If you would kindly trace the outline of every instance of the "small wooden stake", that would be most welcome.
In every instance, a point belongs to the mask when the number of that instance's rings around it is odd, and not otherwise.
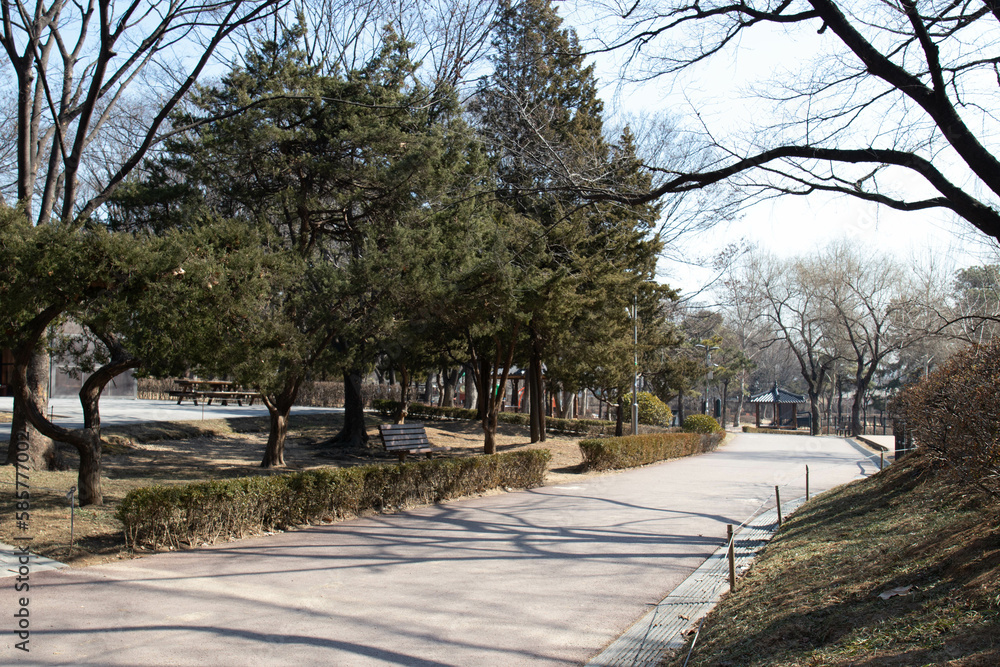
[[[733,526],[727,524],[728,548],[729,576],[730,582],[730,587],[731,591],[735,591],[736,583],[735,560],[735,556],[733,532]]]
[[[72,555],[74,544],[74,531],[75,499],[76,485],[72,486],[67,494],[67,498],[69,502],[71,511],[71,520],[70,525],[71,531],[69,549],[69,554]]]
[[[880,464],[879,468],[881,472],[884,466],[884,452],[880,452]]]
[[[778,486],[775,486],[775,491],[777,507],[777,513],[778,527],[780,528],[782,525],[781,500],[780,499],[780,491]]]
[[[809,467],[807,464],[805,467],[806,479],[805,483],[806,495],[806,500],[809,501],[810,499],[810,486],[809,471]]]

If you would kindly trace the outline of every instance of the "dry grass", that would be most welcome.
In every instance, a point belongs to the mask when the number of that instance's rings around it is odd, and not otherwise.
[[[922,665],[1000,665],[1000,501],[946,481],[928,461],[915,455],[866,480],[844,487],[812,501],[793,516],[739,584],[735,594],[725,599],[707,619],[689,665],[715,666]],[[686,650],[664,664],[680,666],[686,656]],[[900,594],[884,599],[880,595],[895,590]]]
[[[174,484],[228,477],[281,473],[285,470],[263,470],[259,466],[267,436],[267,417],[144,424],[106,428],[102,485],[105,503],[101,506],[74,509],[74,549],[70,550],[70,509],[65,493],[77,483],[77,456],[72,450],[63,450],[67,470],[30,473],[31,503],[30,534],[32,551],[74,566],[84,566],[137,555],[126,551],[121,523],[113,517],[118,505],[130,489],[157,484]],[[287,469],[297,470],[325,466],[339,467],[397,460],[383,452],[377,430],[380,417],[368,415],[370,445],[352,450],[324,444],[342,428],[342,414],[293,415],[285,452]],[[545,443],[531,444],[525,427],[501,425],[497,439],[499,451],[523,448],[546,448],[553,453],[547,482],[556,484],[570,477],[578,478],[582,457],[575,439],[549,436]],[[482,452],[482,430],[473,422],[435,422],[426,424],[429,438],[436,445],[448,448],[447,456],[471,456]],[[15,529],[13,493],[15,470],[10,466],[0,466],[0,541],[9,544],[24,533]]]

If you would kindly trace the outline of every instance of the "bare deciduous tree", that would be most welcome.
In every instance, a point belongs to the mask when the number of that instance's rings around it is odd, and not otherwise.
[[[816,192],[840,193],[904,211],[948,210],[990,236],[1000,239],[1000,164],[993,139],[996,133],[996,68],[1000,62],[1000,44],[996,39],[1000,10],[996,3],[919,3],[909,0],[898,3],[869,2],[846,5],[829,0],[733,1],[653,0],[649,2],[603,2],[602,35],[614,35],[594,50],[617,50],[625,54],[627,75],[644,79],[670,76],[724,53],[739,57],[742,42],[761,32],[786,45],[800,77],[775,81],[758,93],[760,113],[741,116],[729,137],[699,117],[710,160],[695,169],[665,169],[665,180],[650,192],[629,194],[593,190],[591,197],[645,202],[672,193],[694,190],[725,180],[734,180],[751,196],[804,195]],[[816,50],[795,47],[811,39]]]

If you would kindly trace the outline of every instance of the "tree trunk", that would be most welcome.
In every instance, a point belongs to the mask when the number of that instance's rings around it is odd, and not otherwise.
[[[54,441],[40,433],[30,422],[18,396],[15,396],[10,437],[7,454],[6,463],[12,464],[17,460],[16,441],[15,434],[26,432],[28,437],[28,461],[21,464],[32,470],[54,470],[60,467],[62,463]],[[32,353],[27,371],[27,381],[29,390],[34,400],[34,404],[40,414],[46,415],[48,404],[49,355],[43,351]],[[44,350],[44,341],[39,341],[38,347]]]
[[[362,377],[360,371],[353,369],[344,369],[345,400],[345,418],[344,425],[340,432],[328,444],[350,447],[363,447],[368,441],[368,436],[366,430],[363,399],[361,389]]]
[[[100,433],[100,427],[96,429],[84,429],[87,442],[78,444],[77,449],[80,458],[77,489],[78,501],[81,507],[92,505],[99,506],[103,504],[103,496],[101,479],[102,457],[102,443]]]
[[[283,411],[268,403],[270,422],[270,427],[268,439],[265,449],[264,456],[260,465],[264,468],[284,467],[285,463],[283,457],[284,445],[287,433],[290,409]]]
[[[444,380],[443,393],[443,407],[454,407],[454,399],[455,387],[457,383],[459,374],[458,369],[446,369],[441,373]]]
[[[819,436],[819,431],[820,407],[819,402],[821,388],[816,391],[809,391],[808,394],[810,402],[810,411],[811,415],[810,434],[813,436]]]
[[[496,454],[496,441],[497,419],[495,412],[491,411],[491,414],[483,420],[484,440],[484,453],[488,455]]]
[[[681,426],[683,425],[685,415],[684,413],[683,390],[679,390],[678,399],[678,406],[677,413],[678,425]]]
[[[530,393],[529,391],[531,430],[531,442],[544,442],[546,438],[546,418],[544,406],[544,380],[540,350],[533,344],[531,350],[531,355],[529,363]]]
[[[408,413],[408,405],[410,398],[410,377],[408,367],[402,364],[400,368],[401,382],[401,387],[400,406],[394,418],[396,424],[403,424]]]
[[[481,380],[479,391],[482,402],[482,412],[481,423],[484,433],[484,453],[488,455],[496,454],[496,441],[495,437],[497,426],[497,413],[499,409],[499,405],[494,396],[493,380],[494,370],[487,356],[481,356],[480,361],[480,369],[479,376]]]
[[[465,392],[464,409],[472,409],[476,404],[476,396],[474,375],[470,365],[466,364],[465,369]]]
[[[740,390],[735,413],[733,417],[733,426],[738,428],[740,426],[742,414],[744,408],[745,386],[745,381],[741,373],[740,384]]]
[[[728,379],[723,382],[722,409],[721,416],[721,420],[720,424],[725,428],[725,424],[727,423],[728,391],[729,380]]]
[[[861,409],[860,400],[857,393],[855,393],[851,408],[851,433],[852,437],[858,437],[861,433],[861,422],[860,417]]]
[[[625,408],[624,397],[620,390],[617,405],[616,423],[615,428],[615,436],[619,437],[623,436],[623,415]]]

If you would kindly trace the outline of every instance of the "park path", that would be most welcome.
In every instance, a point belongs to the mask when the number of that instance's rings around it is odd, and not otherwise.
[[[718,452],[583,480],[578,483],[471,499],[181,552],[75,570],[36,572],[30,581],[30,654],[14,649],[16,594],[11,579],[1,580],[0,613],[4,642],[0,649],[0,664],[75,665],[380,665],[453,666],[580,665],[607,645],[683,580],[723,542],[726,523],[739,524],[772,497],[775,484],[782,486],[783,501],[804,493],[804,465],[809,465],[813,493],[877,471],[877,460],[843,439],[741,434]]]

